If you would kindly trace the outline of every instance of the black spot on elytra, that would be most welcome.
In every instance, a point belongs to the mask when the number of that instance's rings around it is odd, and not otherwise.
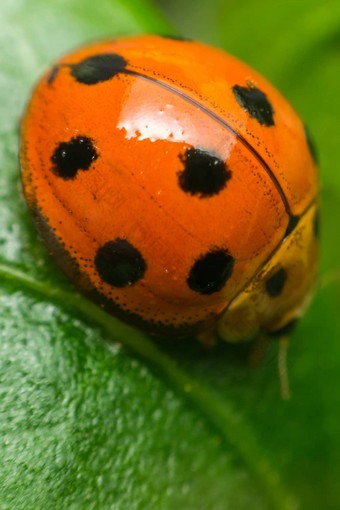
[[[92,162],[98,158],[98,155],[91,139],[84,136],[77,136],[79,137],[72,138],[66,142],[61,142],[55,150],[51,158],[53,164],[52,171],[58,176],[66,180],[73,179],[79,170],[88,170],[90,167]]]
[[[273,108],[266,95],[266,94],[254,86],[243,87],[239,85],[234,85],[232,89],[235,97],[237,101],[243,109],[247,111],[252,118],[256,119],[259,123],[268,127],[275,124],[273,116],[274,112]]]
[[[218,194],[225,186],[227,181],[231,178],[231,171],[227,169],[226,162],[204,150],[196,148],[188,148],[184,155],[178,155],[184,166],[184,170],[178,173],[178,182],[182,190],[193,195],[199,195],[201,198],[208,197]]]
[[[320,234],[320,214],[318,210],[315,213],[313,221],[313,227],[314,235],[318,238]]]
[[[296,326],[298,322],[298,318],[294,318],[296,319],[293,319],[283,326],[276,330],[270,331],[266,331],[267,335],[274,338],[279,338],[290,334]]]
[[[285,270],[281,267],[279,270],[274,273],[271,277],[267,279],[265,283],[267,294],[271,297],[276,297],[280,295],[282,293],[283,289],[285,283],[287,278],[287,274]]]
[[[318,163],[318,156],[315,144],[313,139],[311,135],[309,130],[305,124],[304,126],[304,131],[306,139],[309,149],[311,155],[313,159],[316,164]]]
[[[92,85],[109,80],[117,74],[125,69],[127,62],[121,55],[112,53],[100,54],[91,56],[76,64],[71,65],[71,75],[79,82],[88,85]]]
[[[298,223],[301,217],[292,215],[289,219],[289,223],[288,223],[284,237],[286,237],[294,230]]]
[[[187,281],[188,286],[193,290],[201,294],[212,294],[221,290],[224,286],[226,282],[230,277],[232,273],[235,260],[228,252],[227,250],[221,249],[217,249],[209,252],[198,259],[194,264],[190,271]]]
[[[51,85],[56,78],[59,72],[59,66],[54,66],[49,75],[47,77],[47,83]]]
[[[95,259],[95,265],[100,277],[104,282],[116,287],[123,287],[135,284],[138,280],[142,279],[146,270],[146,263],[140,252],[129,242],[124,239],[117,238],[113,241],[110,241],[98,249]]]
[[[194,41],[190,38],[184,36],[176,35],[160,34],[160,37],[177,41],[191,42]]]

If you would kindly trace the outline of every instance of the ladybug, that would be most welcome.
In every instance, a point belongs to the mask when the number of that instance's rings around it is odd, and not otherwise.
[[[277,90],[251,68],[223,51],[198,42],[169,37],[148,35],[110,40],[89,45],[63,57],[44,75],[33,92],[22,121],[21,154],[22,181],[25,198],[41,237],[59,265],[78,288],[110,313],[152,334],[163,336],[185,337],[213,330],[226,340],[235,341],[252,337],[259,331],[276,336],[287,334],[308,305],[315,286],[318,256],[318,179],[314,148],[304,125],[293,109]]]

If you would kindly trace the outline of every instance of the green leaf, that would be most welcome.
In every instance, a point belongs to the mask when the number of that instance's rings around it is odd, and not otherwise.
[[[150,2],[139,0],[101,0],[49,0],[2,0],[0,11],[0,85],[3,99],[0,104],[0,280],[0,334],[0,421],[1,439],[0,502],[3,509],[149,509],[271,509],[336,508],[339,502],[340,446],[338,427],[340,416],[339,275],[338,223],[336,219],[340,182],[335,163],[339,148],[336,139],[338,110],[326,100],[336,96],[336,64],[335,10],[330,2],[313,10],[294,7],[294,26],[299,33],[287,45],[287,20],[294,3],[282,3],[274,10],[271,3],[233,2],[227,16],[225,3],[209,2],[209,10],[216,18],[215,41],[235,49],[264,72],[275,82],[281,80],[286,93],[304,115],[319,143],[324,181],[322,284],[312,307],[293,336],[288,365],[294,397],[287,403],[280,399],[276,365],[277,345],[271,344],[262,364],[251,370],[246,363],[250,346],[232,347],[223,343],[207,354],[195,341],[155,342],[104,313],[74,290],[49,258],[34,229],[19,188],[18,147],[18,123],[31,86],[45,68],[62,53],[86,41],[122,33],[152,32],[169,33],[173,30]],[[265,11],[275,44],[262,60],[266,45],[255,47]],[[313,85],[321,92],[317,100],[304,66],[305,56],[317,53],[318,59],[309,58]],[[277,63],[284,58],[288,51],[284,73]],[[199,2],[195,2],[192,13],[199,13]]]

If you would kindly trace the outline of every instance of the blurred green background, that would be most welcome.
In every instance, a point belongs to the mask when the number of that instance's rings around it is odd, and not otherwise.
[[[339,509],[340,505],[340,281],[339,200],[340,196],[339,145],[340,12],[338,0],[316,1],[195,0],[161,1],[156,4],[146,0],[67,0],[2,0],[0,7],[0,279],[0,508],[21,510],[52,509],[200,509],[204,510],[283,509]],[[272,343],[260,365],[250,370],[247,364],[249,346],[233,347],[222,344],[207,354],[195,341],[153,344],[148,338],[113,319],[79,296],[51,261],[36,233],[19,188],[18,145],[18,123],[31,86],[58,55],[88,40],[122,33],[179,33],[220,46],[249,63],[275,84],[293,104],[310,128],[318,146],[321,174],[322,217],[321,282],[312,306],[292,337],[288,366],[293,396],[287,403],[280,398],[277,368],[277,344]]]

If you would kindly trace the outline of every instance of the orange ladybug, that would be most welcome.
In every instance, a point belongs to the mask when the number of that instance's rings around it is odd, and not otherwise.
[[[318,252],[317,229],[318,207],[318,179],[314,151],[301,120],[280,93],[256,72],[235,58],[218,49],[196,42],[158,36],[138,36],[96,43],[61,58],[40,81],[33,93],[22,122],[21,159],[23,189],[30,210],[42,238],[62,269],[81,290],[109,312],[142,329],[158,335],[183,337],[213,329],[226,340],[233,341],[251,337],[260,330],[275,335],[286,334],[308,305],[316,281]]]

